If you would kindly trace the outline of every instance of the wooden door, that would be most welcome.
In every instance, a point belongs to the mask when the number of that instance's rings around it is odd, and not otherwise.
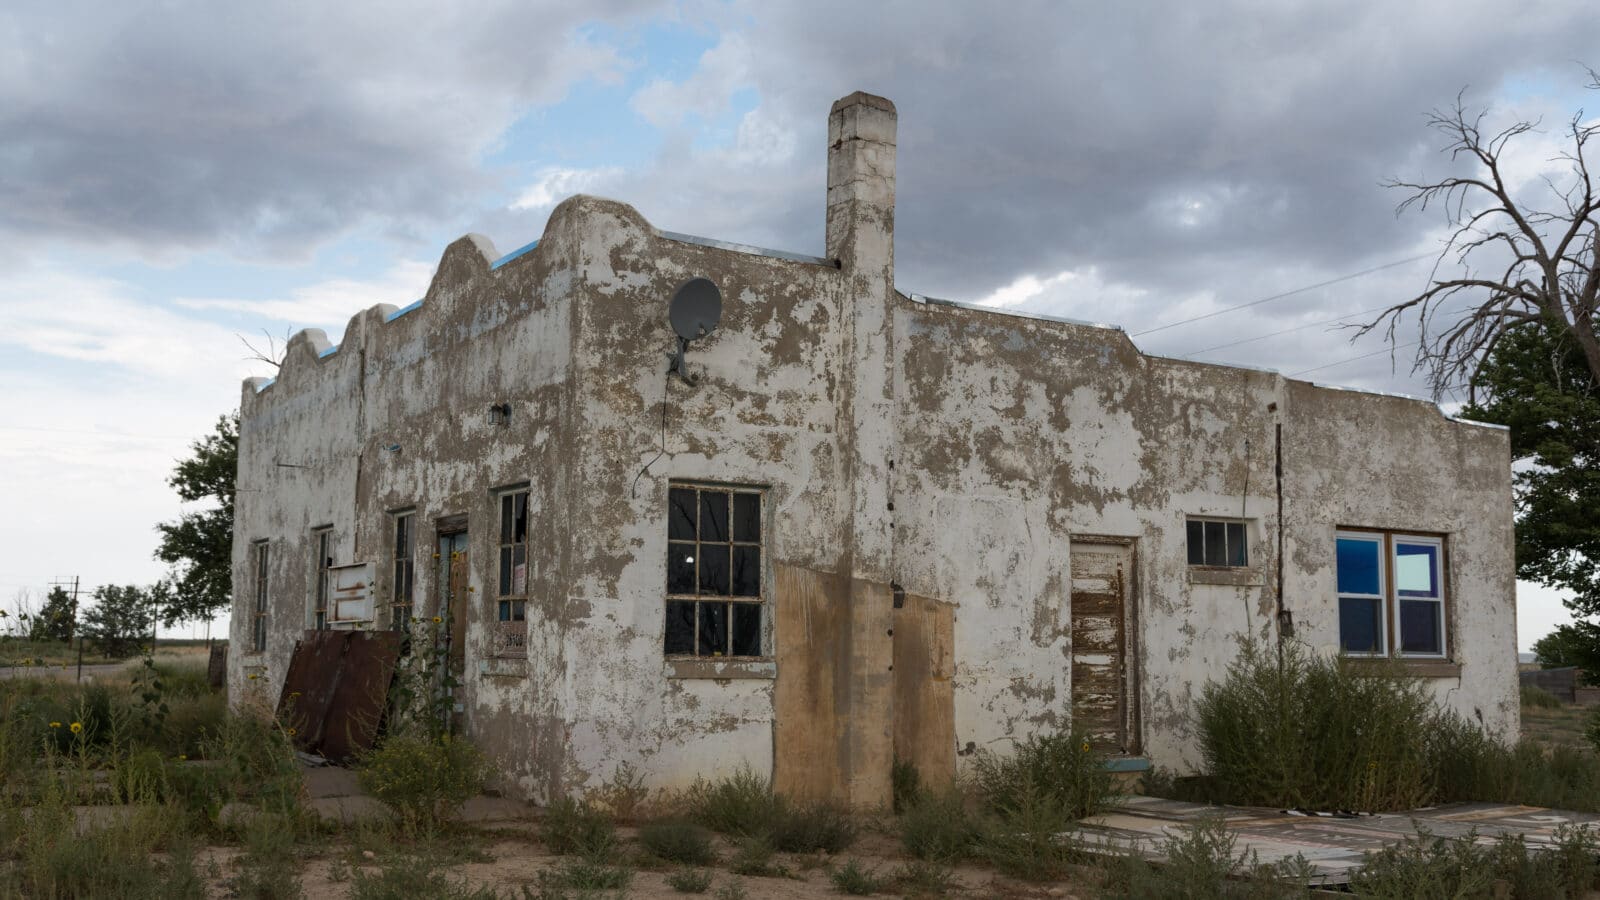
[[[439,576],[436,582],[440,591],[437,607],[445,624],[444,639],[448,648],[447,656],[449,672],[456,685],[462,683],[464,676],[464,653],[470,594],[468,588],[469,569],[467,556],[468,536],[465,531],[439,535]],[[461,711],[458,690],[453,692],[451,707],[456,714]]]
[[[1112,753],[1134,753],[1129,714],[1130,692],[1127,638],[1133,551],[1131,544],[1073,540],[1071,547],[1071,695],[1073,724],[1085,728],[1093,745]]]

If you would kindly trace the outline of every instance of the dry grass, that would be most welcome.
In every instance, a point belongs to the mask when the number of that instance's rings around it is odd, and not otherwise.
[[[1592,747],[1583,733],[1595,712],[1595,708],[1563,704],[1554,708],[1530,706],[1522,706],[1522,732],[1525,739],[1532,740],[1548,747],[1562,746],[1591,751]]]

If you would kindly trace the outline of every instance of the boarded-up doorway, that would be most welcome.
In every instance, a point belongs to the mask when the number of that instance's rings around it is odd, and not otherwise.
[[[1071,543],[1071,697],[1073,722],[1087,731],[1091,741],[1102,751],[1123,754],[1138,753],[1137,717],[1132,660],[1133,649],[1134,599],[1133,593],[1134,549],[1132,539],[1074,537]]]

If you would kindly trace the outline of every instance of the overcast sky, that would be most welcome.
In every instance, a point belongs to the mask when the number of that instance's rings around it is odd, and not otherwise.
[[[1436,214],[1395,216],[1398,196],[1379,182],[1446,171],[1423,114],[1462,95],[1497,121],[1541,116],[1548,127],[1516,152],[1517,179],[1536,189],[1567,118],[1585,104],[1600,111],[1579,61],[1600,65],[1593,0],[1509,6],[1502,2],[998,4],[940,10],[930,3],[465,2],[370,3],[20,2],[0,10],[0,531],[0,599],[77,574],[88,584],[155,580],[153,525],[181,511],[164,478],[189,441],[237,404],[240,378],[258,373],[235,336],[320,326],[336,341],[350,314],[380,301],[405,305],[421,295],[445,244],[466,231],[484,232],[504,253],[537,238],[553,205],[578,191],[630,201],[657,227],[806,253],[822,253],[826,110],[856,88],[890,97],[900,109],[896,280],[903,291],[1122,324],[1132,333],[1386,265],[1372,274],[1135,338],[1149,352],[1269,367],[1328,383],[1423,395],[1404,346],[1394,367],[1376,337],[1357,343],[1324,325],[1408,296],[1424,286],[1444,225]],[[1523,648],[1566,617],[1556,594],[1521,586],[1519,644]]]

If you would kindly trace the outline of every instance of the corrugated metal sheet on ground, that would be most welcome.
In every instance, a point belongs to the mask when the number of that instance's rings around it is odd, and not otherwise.
[[[1135,853],[1156,863],[1164,862],[1164,842],[1204,818],[1220,816],[1237,838],[1235,853],[1254,852],[1263,864],[1303,855],[1316,874],[1311,883],[1329,886],[1346,884],[1366,853],[1380,850],[1423,831],[1439,837],[1463,838],[1475,833],[1478,843],[1490,844],[1503,834],[1521,834],[1531,850],[1549,848],[1560,825],[1600,822],[1600,815],[1506,804],[1462,803],[1389,814],[1365,815],[1350,818],[1305,816],[1272,809],[1213,806],[1147,797],[1123,797],[1109,812],[1087,819],[1070,833],[1087,847],[1111,853]]]

